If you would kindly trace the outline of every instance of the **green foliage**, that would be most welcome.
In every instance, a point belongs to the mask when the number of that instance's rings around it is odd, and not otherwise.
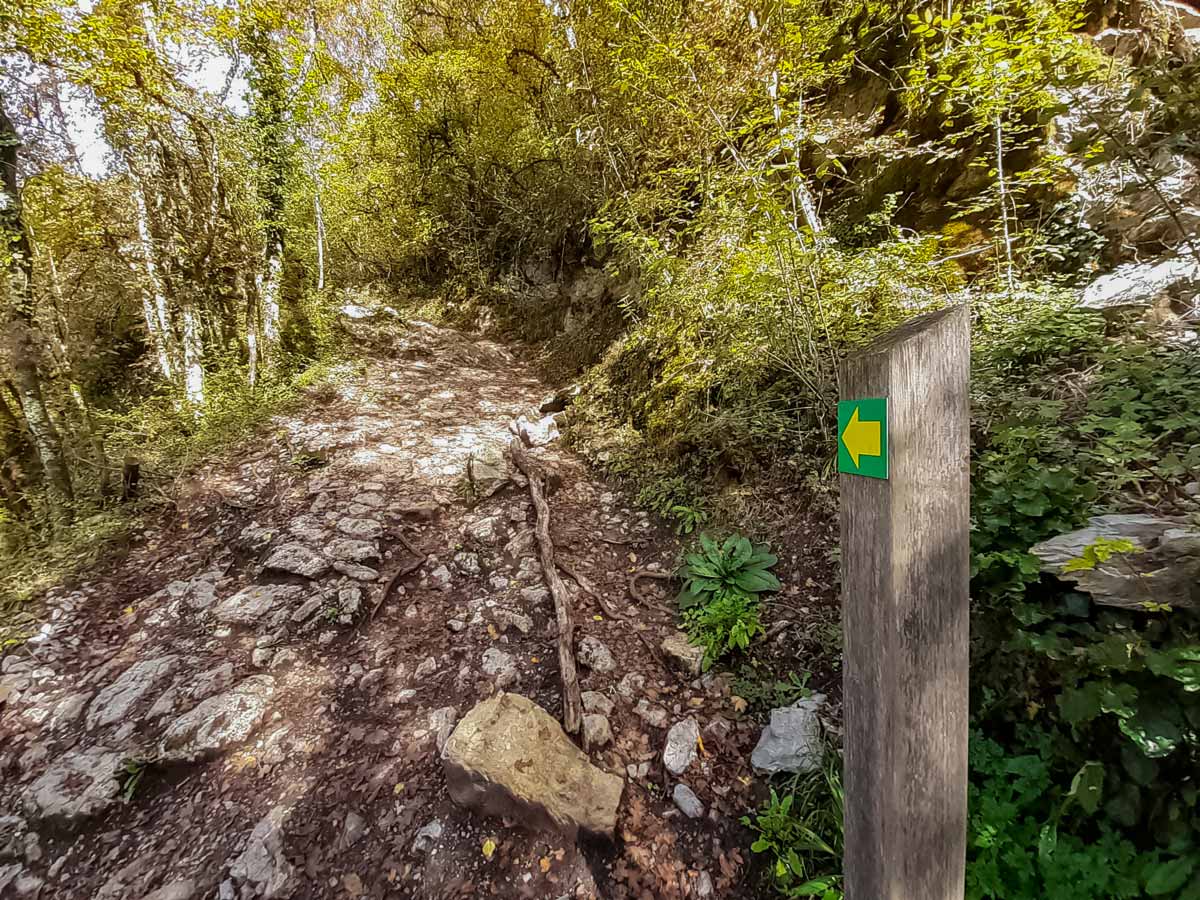
[[[1094,570],[1096,566],[1111,559],[1114,555],[1132,553],[1139,549],[1135,543],[1124,539],[1114,539],[1098,538],[1085,548],[1082,556],[1068,561],[1062,568],[1063,573],[1090,570]]]
[[[754,638],[763,633],[758,603],[753,594],[738,592],[729,592],[687,609],[682,616],[685,628],[692,643],[705,649],[703,666],[706,670],[717,660],[732,652],[747,650]]]
[[[828,751],[820,771],[807,775],[799,775],[788,779],[781,792],[772,787],[769,801],[753,814],[740,820],[756,834],[751,850],[766,857],[772,882],[782,895],[793,898],[812,897],[822,900],[842,900],[840,871],[844,837],[844,795],[841,780],[841,759],[835,751]]]
[[[151,764],[150,760],[138,757],[132,757],[123,760],[117,774],[117,779],[120,785],[120,797],[126,803],[131,802],[138,788]]]
[[[1121,832],[1130,825],[1102,812],[1102,803],[1116,810],[1133,804],[1128,773],[1095,760],[1080,760],[1076,746],[1041,730],[1023,726],[1017,728],[1015,746],[1009,749],[977,732],[972,734],[970,759],[971,773],[967,896],[973,900],[1044,896],[1074,900],[1115,900],[1147,896],[1200,897],[1200,849],[1187,837],[1160,849],[1143,850]],[[1186,817],[1196,815],[1196,786],[1188,785],[1178,799],[1161,801]]]
[[[760,593],[780,590],[780,581],[769,569],[779,561],[764,545],[755,546],[744,535],[730,534],[721,545],[703,532],[699,537],[700,553],[687,554],[682,573],[683,587],[677,598],[680,609],[686,611],[696,606],[729,597],[751,599]]]
[[[1033,543],[1082,525],[1087,516],[1110,510],[1178,502],[1181,481],[1197,470],[1200,364],[1193,353],[1164,346],[1140,329],[1065,307],[1052,295],[1023,299],[1019,317],[1005,301],[981,308],[973,388],[977,430],[973,460],[973,686],[978,734],[973,738],[969,896],[982,898],[1024,896],[1091,898],[1200,895],[1200,829],[1195,774],[1200,764],[1200,629],[1193,614],[1156,605],[1151,594],[1143,611],[1098,607],[1087,596],[1041,581],[1039,561],[1027,553]],[[1132,542],[1101,539],[1065,568],[1082,572],[1104,562],[1121,567],[1121,556],[1138,550]]]
[[[789,706],[800,700],[812,696],[812,690],[807,686],[812,674],[806,670],[798,675],[794,672],[788,672],[782,679],[758,671],[755,661],[739,668],[732,686],[733,693],[747,701],[751,708],[762,714],[776,708]]]

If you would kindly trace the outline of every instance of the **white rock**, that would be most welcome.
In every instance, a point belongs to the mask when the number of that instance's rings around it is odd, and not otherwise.
[[[290,614],[291,608],[304,594],[304,590],[297,585],[271,584],[250,586],[219,603],[213,611],[214,618],[223,624],[252,626],[263,623],[271,627],[281,619],[286,620]]]
[[[695,719],[689,717],[673,725],[669,731],[663,753],[664,766],[673,774],[681,775],[695,759],[698,751],[697,746],[700,735],[699,726]]]
[[[704,813],[704,805],[692,789],[685,784],[680,783],[675,786],[672,796],[675,804],[688,818],[700,818]]]
[[[170,655],[134,663],[112,683],[97,693],[88,710],[86,724],[89,730],[109,725],[127,719],[133,706],[179,668],[179,656]]]
[[[614,671],[616,667],[616,663],[609,648],[595,636],[587,635],[579,642],[578,657],[580,664],[596,672],[603,673]]]
[[[438,665],[437,660],[431,656],[418,665],[414,673],[414,678],[419,681],[424,679],[438,670]]]
[[[285,543],[274,549],[264,564],[264,569],[268,571],[279,571],[314,579],[325,573],[329,568],[329,562],[321,555],[301,543]]]
[[[466,536],[480,543],[488,545],[494,545],[506,538],[506,529],[500,516],[495,515],[486,517],[466,526],[465,531]]]
[[[593,750],[598,749],[610,743],[613,738],[610,722],[605,715],[598,713],[589,713],[582,717],[583,742],[586,749]]]
[[[750,760],[755,769],[772,774],[780,772],[810,773],[820,768],[824,751],[819,713],[825,698],[820,693],[799,701],[792,706],[772,710],[769,724],[763,731]]]
[[[165,758],[190,761],[211,756],[246,739],[262,719],[275,688],[275,679],[267,674],[249,676],[227,692],[211,697],[177,719],[165,730],[160,742],[160,753]]]
[[[511,655],[497,648],[493,647],[486,650],[482,656],[482,667],[485,674],[502,679],[510,679],[517,674],[514,659]]]
[[[585,712],[591,713],[595,713],[607,716],[611,715],[614,707],[614,702],[604,694],[596,691],[586,691],[581,694],[582,705]]]
[[[123,753],[94,746],[84,751],[71,752],[58,759],[27,789],[24,799],[25,808],[30,815],[68,823],[97,814],[115,804],[120,787],[116,776],[124,757]]]
[[[443,833],[443,826],[440,821],[435,820],[419,829],[412,845],[413,853],[424,853],[431,849]]]
[[[1095,279],[1084,290],[1080,299],[1080,306],[1092,309],[1105,309],[1123,306],[1151,304],[1160,297],[1174,291],[1200,289],[1200,263],[1189,256],[1180,256],[1162,260],[1142,263],[1127,263]]]
[[[378,539],[383,533],[383,527],[380,522],[372,519],[347,517],[339,520],[336,527],[343,534],[351,538],[364,541]]]
[[[668,718],[668,712],[660,706],[650,703],[645,697],[638,701],[633,710],[636,715],[648,724],[656,728],[665,728]]]
[[[237,882],[249,886],[254,896],[269,900],[290,896],[289,888],[295,872],[294,868],[283,853],[283,836],[282,825],[290,811],[281,805],[273,808],[252,830],[244,850],[229,866],[230,877]]]

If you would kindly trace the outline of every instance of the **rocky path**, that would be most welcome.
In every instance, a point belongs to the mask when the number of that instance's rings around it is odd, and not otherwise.
[[[0,685],[0,895],[44,898],[501,897],[747,897],[736,817],[748,807],[748,756],[758,729],[737,720],[722,679],[694,676],[658,648],[676,632],[664,609],[634,604],[626,580],[634,568],[674,566],[677,541],[558,446],[553,419],[540,419],[546,389],[504,347],[419,323],[383,342],[377,357],[332,388],[316,389],[298,414],[280,418],[239,453],[201,469],[180,489],[178,505],[100,573],[46,595],[44,624],[33,640],[4,658]],[[541,577],[527,487],[505,459],[510,423],[524,415],[532,453],[551,470],[553,533],[558,555],[630,622],[616,621],[572,581],[592,764],[622,780],[615,839],[579,839],[459,807],[449,793],[440,752],[463,715],[500,690],[520,694],[561,720],[554,608]],[[383,596],[386,583],[421,558],[429,557]]]

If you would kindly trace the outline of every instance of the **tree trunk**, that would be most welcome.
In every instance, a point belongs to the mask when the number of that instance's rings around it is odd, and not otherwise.
[[[182,311],[184,384],[186,399],[197,415],[204,402],[204,374],[202,365],[203,353],[203,345],[200,319],[192,303],[185,304]]]
[[[154,349],[161,374],[167,382],[173,380],[173,368],[171,360],[170,321],[166,294],[154,255],[144,188],[134,174],[135,187],[134,192],[138,236],[149,290],[142,293],[143,314],[150,342]]]
[[[314,206],[316,230],[316,246],[318,273],[318,281],[317,285],[318,291],[323,290],[325,285],[325,266],[324,259],[325,237],[325,228],[319,190],[319,184],[314,191]]]
[[[8,269],[9,306],[3,317],[5,346],[22,407],[24,418],[46,477],[47,499],[55,526],[71,519],[73,494],[70,476],[62,451],[61,441],[44,399],[38,353],[39,337],[33,320],[34,308],[31,245],[22,215],[20,194],[17,184],[17,162],[20,139],[6,112],[3,95],[0,94],[0,236],[5,243],[4,255],[11,258]]]

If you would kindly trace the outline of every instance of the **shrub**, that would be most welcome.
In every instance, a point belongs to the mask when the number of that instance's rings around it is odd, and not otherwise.
[[[815,897],[821,900],[842,900],[841,869],[844,834],[844,798],[841,777],[841,759],[835,751],[826,752],[824,764],[817,773],[793,776],[785,784],[782,793],[772,787],[769,801],[755,813],[741,820],[756,836],[751,848],[754,853],[764,855],[770,867],[771,880],[780,893],[788,897]]]

